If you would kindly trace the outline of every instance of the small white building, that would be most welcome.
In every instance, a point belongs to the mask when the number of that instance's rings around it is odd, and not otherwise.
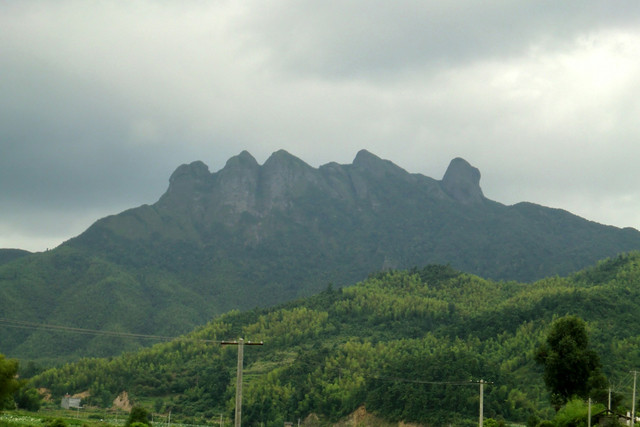
[[[67,394],[62,399],[61,403],[61,407],[65,409],[77,409],[81,408],[81,398],[74,398]]]

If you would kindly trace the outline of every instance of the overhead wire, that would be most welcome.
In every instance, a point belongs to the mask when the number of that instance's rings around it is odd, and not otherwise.
[[[204,342],[220,344],[223,341],[197,338],[193,338],[182,336],[167,336],[125,332],[112,331],[91,329],[66,326],[32,322],[5,318],[0,318],[0,325],[16,328],[40,330],[55,332],[62,332],[89,335],[94,335],[115,337],[128,338],[148,339],[152,340],[165,341],[179,340]]]
[[[394,377],[389,377],[367,376],[370,378],[382,381],[397,382],[415,383],[422,384],[445,385],[474,385],[482,383],[483,384],[493,384],[492,382],[482,381],[484,380],[476,381],[472,380],[464,381],[428,381],[424,380],[410,379]]]

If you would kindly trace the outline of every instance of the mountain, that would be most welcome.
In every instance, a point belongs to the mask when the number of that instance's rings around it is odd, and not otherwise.
[[[31,380],[34,387],[47,387],[55,399],[66,393],[90,392],[84,404],[110,406],[115,396],[124,391],[134,400],[149,407],[159,420],[171,413],[174,420],[186,419],[191,425],[233,416],[237,347],[220,345],[220,341],[241,337],[264,345],[244,348],[243,425],[282,425],[284,421],[306,420],[302,425],[331,425],[360,408],[393,423],[418,423],[422,425],[478,425],[478,380],[484,380],[484,416],[528,426],[555,416],[544,382],[542,368],[533,361],[536,350],[546,339],[552,320],[565,315],[579,316],[587,323],[590,346],[600,357],[604,374],[615,387],[611,407],[622,414],[631,407],[633,377],[628,372],[640,363],[640,320],[636,314],[640,311],[640,252],[613,258],[566,277],[554,277],[526,283],[487,280],[443,266],[433,265],[418,269],[378,273],[357,284],[338,289],[329,288],[319,294],[277,307],[225,314],[179,339],[111,359],[88,359],[44,372]],[[592,394],[593,413],[604,409],[608,399],[606,389]],[[586,425],[579,423],[553,425]]]
[[[554,274],[563,274],[580,269],[599,259],[640,248],[640,233],[633,229],[617,229],[585,220],[567,212],[527,203],[505,206],[485,198],[479,185],[480,172],[461,158],[453,159],[441,181],[410,173],[364,150],[359,152],[351,165],[328,164],[315,169],[283,150],[274,153],[261,167],[247,151],[230,159],[222,170],[212,174],[201,161],[181,166],[171,175],[169,188],[156,204],[135,209],[99,221],[77,238],[67,242],[68,246],[96,253],[120,264],[147,265],[151,262],[179,272],[194,268],[221,268],[235,275],[245,276],[240,268],[229,266],[249,260],[258,268],[271,263],[266,280],[255,277],[254,271],[246,278],[266,284],[294,285],[297,294],[308,294],[307,279],[291,277],[293,269],[323,275],[322,285],[332,280],[341,285],[363,277],[371,271],[440,262],[487,278],[530,281]],[[184,246],[185,257],[179,253],[180,246]]]
[[[171,336],[184,332],[227,310],[268,306],[319,292],[329,284],[339,287],[361,280],[371,272],[439,263],[491,279],[528,281],[573,272],[604,258],[640,248],[640,231],[601,225],[560,210],[527,203],[507,206],[485,198],[480,186],[480,172],[463,159],[453,159],[441,181],[409,172],[362,149],[350,165],[330,163],[316,169],[281,149],[260,166],[247,151],[229,159],[223,169],[213,173],[200,161],[178,167],[169,179],[169,187],[155,204],[141,206],[97,221],[83,233],[51,251],[25,256],[0,266],[0,317],[38,323]],[[0,351],[16,357],[44,359],[115,354],[130,347],[130,340],[118,345],[103,337],[55,337],[40,329],[24,329],[25,325],[0,331]]]

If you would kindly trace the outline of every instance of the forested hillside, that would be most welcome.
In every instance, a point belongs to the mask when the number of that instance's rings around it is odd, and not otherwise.
[[[85,232],[53,250],[0,261],[0,317],[15,322],[0,330],[0,351],[10,357],[53,362],[87,356],[110,356],[145,344],[144,340],[115,342],[100,336],[57,337],[38,328],[25,328],[23,322],[142,334],[173,335],[184,333],[229,310],[271,306],[318,293],[330,283],[337,288],[365,279],[371,272],[441,263],[488,279],[530,281],[554,275],[566,275],[608,257],[640,248],[640,231],[596,224],[561,210],[523,202],[509,207],[486,198],[480,187],[480,172],[461,158],[453,159],[441,181],[409,172],[362,149],[350,165],[330,163],[315,169],[285,151],[277,151],[261,166],[247,151],[230,159],[222,170],[211,173],[202,161],[180,166],[171,176],[167,191],[154,205],[144,205],[97,221]]]
[[[30,254],[30,252],[24,250],[16,249],[0,249],[0,265],[1,265],[14,260]]]
[[[108,406],[116,395],[125,390],[133,400],[160,414],[204,419],[233,416],[236,347],[219,345],[220,340],[240,338],[264,342],[263,346],[245,347],[244,425],[282,425],[283,421],[319,419],[321,423],[336,421],[364,405],[367,411],[387,420],[436,425],[477,423],[479,391],[477,380],[485,380],[484,416],[521,422],[554,417],[540,369],[533,360],[537,347],[545,340],[552,319],[572,314],[586,320],[592,345],[602,360],[604,373],[616,391],[615,405],[622,409],[631,407],[628,372],[640,365],[640,253],[632,253],[601,262],[596,266],[567,277],[552,277],[529,284],[512,281],[493,281],[456,271],[450,267],[434,265],[408,271],[392,271],[376,274],[361,283],[340,289],[330,287],[318,295],[275,308],[229,313],[218,317],[183,338],[111,359],[87,359],[45,372],[31,379],[34,385],[48,388],[56,398],[63,394],[91,391],[87,404]]]

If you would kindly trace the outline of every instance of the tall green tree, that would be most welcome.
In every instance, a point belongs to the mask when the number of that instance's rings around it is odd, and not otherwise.
[[[13,396],[16,406],[20,409],[25,409],[29,411],[37,411],[41,408],[42,399],[40,395],[36,389],[32,387],[23,386]]]
[[[140,406],[134,406],[131,411],[128,419],[125,424],[127,427],[141,424],[151,426],[150,417],[149,411],[145,408]]]
[[[0,409],[5,409],[12,408],[14,405],[13,394],[21,388],[23,382],[18,380],[17,376],[18,366],[18,361],[13,359],[6,359],[4,355],[0,354]]]
[[[598,354],[589,347],[589,339],[585,322],[576,316],[565,316],[554,321],[546,340],[536,351],[536,362],[544,366],[544,381],[551,394],[551,398],[556,410],[574,396],[586,398],[595,393],[607,383],[601,371],[601,364]]]

